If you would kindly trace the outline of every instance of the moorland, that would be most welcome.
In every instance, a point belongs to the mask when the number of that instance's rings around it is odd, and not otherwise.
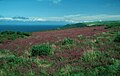
[[[101,22],[92,22],[82,23],[72,24],[68,24],[55,30],[51,30],[39,32],[30,32],[32,33],[7,31],[0,32],[0,76],[119,76],[120,74],[120,21],[103,21]]]

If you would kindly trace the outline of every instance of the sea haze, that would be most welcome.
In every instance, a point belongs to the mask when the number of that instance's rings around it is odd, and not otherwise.
[[[0,32],[5,31],[14,31],[27,32],[34,32],[47,30],[51,30],[61,27],[63,25],[0,25]]]

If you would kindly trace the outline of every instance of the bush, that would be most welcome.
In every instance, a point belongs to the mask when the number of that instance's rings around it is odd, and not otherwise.
[[[66,38],[62,41],[62,45],[73,44],[74,42],[72,39]]]
[[[117,34],[114,40],[114,42],[120,42],[120,34]]]
[[[106,25],[105,29],[115,28],[119,28],[120,26],[120,22],[112,22],[114,23],[110,23]]]
[[[15,34],[15,32],[11,31],[5,31],[1,32],[2,35],[7,34],[8,35]]]
[[[19,32],[7,31],[2,31],[4,32],[0,32],[0,43],[3,43],[8,40],[14,40],[18,38],[23,38],[31,35],[31,33],[23,32]]]
[[[47,55],[51,54],[51,49],[52,49],[50,45],[48,44],[39,44],[41,45],[36,45],[32,46],[31,53],[32,56],[36,56]]]
[[[23,35],[27,36],[31,36],[31,33],[28,33],[24,32]]]

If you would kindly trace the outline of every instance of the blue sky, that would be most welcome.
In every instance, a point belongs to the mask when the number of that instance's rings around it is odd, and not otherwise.
[[[101,20],[119,20],[120,18],[120,0],[0,0],[0,15],[8,18],[5,19],[10,19],[10,17],[14,17],[18,16],[23,17],[29,17],[35,20],[40,20],[45,21],[43,20],[48,20],[55,21],[53,20],[64,21],[71,21],[75,22],[84,21]]]

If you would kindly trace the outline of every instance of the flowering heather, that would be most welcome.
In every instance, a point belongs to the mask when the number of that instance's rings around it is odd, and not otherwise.
[[[98,26],[94,27],[90,27],[76,28],[61,30],[57,30],[42,32],[33,32],[31,36],[25,39],[17,39],[8,43],[7,42],[2,44],[0,44],[0,72],[1,76],[8,75],[22,75],[45,76],[76,76],[74,75],[83,76],[103,76],[101,75],[110,76],[114,76],[112,75],[118,76],[120,73],[120,51],[119,53],[120,48],[120,44],[118,40],[117,35],[120,31],[115,31],[115,29],[104,29],[104,26]],[[115,40],[117,37],[117,43]],[[35,54],[33,56],[32,52],[33,53]]]

